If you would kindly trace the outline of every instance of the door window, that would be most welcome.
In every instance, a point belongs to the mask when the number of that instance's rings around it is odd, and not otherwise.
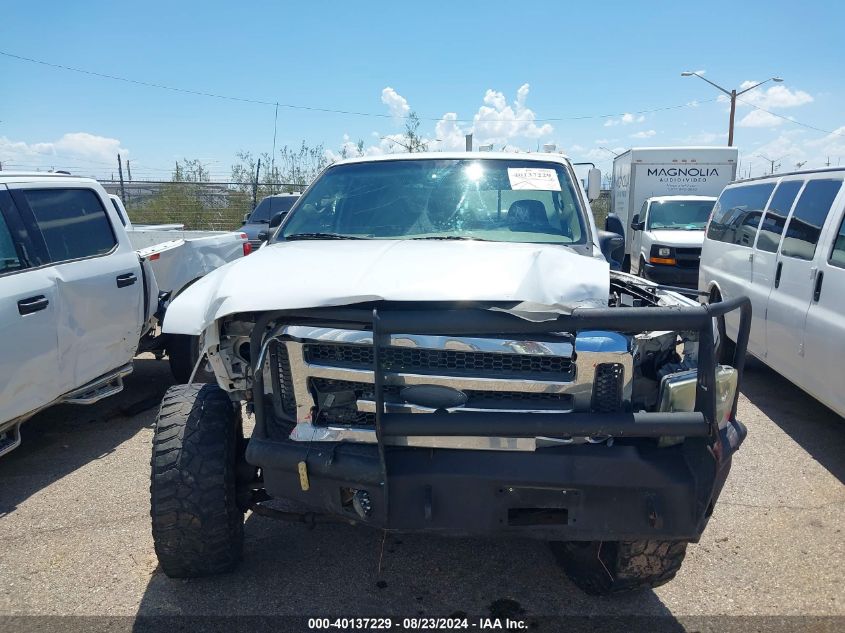
[[[830,264],[841,268],[845,268],[845,216],[840,224],[838,233],[835,237],[834,242],[829,261]]]
[[[713,240],[736,244],[750,247],[753,243],[763,210],[774,188],[774,183],[761,183],[752,185],[740,186],[727,189],[723,191],[714,207],[711,219],[707,231],[707,238]]]
[[[804,181],[798,180],[781,182],[774,194],[761,223],[757,240],[757,249],[773,253],[777,251],[786,221],[794,201]]]
[[[803,191],[788,222],[781,250],[782,255],[804,260],[813,260],[819,236],[832,204],[842,185],[842,179],[819,179],[809,181]]]
[[[106,254],[114,248],[117,242],[106,213],[98,195],[91,189],[73,188],[66,189],[52,188],[50,189],[23,189],[21,192],[29,205],[45,241],[51,261],[54,263]]]
[[[10,271],[22,269],[23,266],[14,244],[11,233],[2,214],[0,214],[0,274]]]

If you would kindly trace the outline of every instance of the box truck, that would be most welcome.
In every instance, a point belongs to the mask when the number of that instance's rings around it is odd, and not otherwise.
[[[611,194],[611,211],[621,222],[625,238],[625,270],[630,270],[635,231],[630,227],[635,214],[645,214],[644,205],[649,198],[661,196],[718,196],[722,189],[735,178],[738,158],[738,149],[730,147],[655,147],[631,149],[614,158]]]

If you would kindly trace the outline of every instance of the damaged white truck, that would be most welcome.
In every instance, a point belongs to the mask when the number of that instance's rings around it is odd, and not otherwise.
[[[140,352],[151,351],[160,357],[167,353],[176,380],[187,381],[198,357],[198,337],[161,334],[160,323],[171,299],[201,276],[245,254],[250,248],[243,233],[184,231],[176,228],[132,226],[120,201],[112,199],[97,181],[58,173],[19,173],[2,171],[0,175],[0,331],[4,347],[0,363],[0,457],[21,445],[21,425],[43,408],[59,403],[90,404],[123,390],[123,378],[132,371],[133,357]]]
[[[415,531],[447,535],[510,535],[549,540],[571,579],[585,591],[600,594],[660,585],[676,575],[689,542],[698,540],[711,514],[746,428],[734,418],[751,311],[746,299],[704,306],[650,282],[610,270],[607,258],[622,238],[597,232],[588,201],[567,158],[547,154],[437,153],[350,160],[330,166],[305,192],[266,246],[247,258],[200,280],[173,303],[164,321],[165,332],[202,336],[200,345],[216,375],[217,384],[174,386],[163,399],[154,436],[151,495],[153,536],[160,565],[169,576],[189,577],[233,570],[241,558],[245,512],[307,522],[342,521],[398,532]],[[714,320],[736,308],[742,322],[732,365],[717,365]],[[251,436],[243,437],[242,411],[255,416]]]

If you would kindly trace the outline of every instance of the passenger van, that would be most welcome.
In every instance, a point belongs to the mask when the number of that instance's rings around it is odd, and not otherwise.
[[[845,392],[842,375],[845,358],[845,194],[843,187],[845,168],[831,168],[782,174],[740,181],[725,188],[717,200],[707,227],[700,264],[699,287],[713,301],[725,300],[741,295],[750,296],[753,315],[748,349],[752,354],[839,414],[845,416]],[[736,336],[739,319],[729,315],[720,325],[721,340],[728,345]]]

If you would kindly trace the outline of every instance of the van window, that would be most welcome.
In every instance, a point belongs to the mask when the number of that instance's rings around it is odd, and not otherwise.
[[[804,181],[798,180],[780,182],[760,225],[757,241],[757,249],[764,251],[776,253],[781,238],[788,214],[797,195]]]
[[[845,268],[845,217],[843,217],[838,233],[835,238],[829,261],[830,264],[841,268]]]
[[[15,247],[11,232],[7,225],[4,217],[0,213],[0,274],[10,271],[19,269],[23,267]]]
[[[45,240],[50,258],[53,263],[105,254],[112,250],[117,243],[105,210],[98,195],[91,189],[73,188],[66,189],[52,188],[42,190],[26,189],[20,190],[31,208],[37,224]]]
[[[715,205],[707,231],[707,238],[713,240],[736,244],[750,247],[753,243],[763,210],[774,188],[774,183],[762,183],[730,188],[723,191]]]
[[[832,204],[842,185],[842,179],[821,179],[809,181],[803,191],[797,203],[787,226],[781,249],[782,255],[805,260],[813,259],[819,236]]]

